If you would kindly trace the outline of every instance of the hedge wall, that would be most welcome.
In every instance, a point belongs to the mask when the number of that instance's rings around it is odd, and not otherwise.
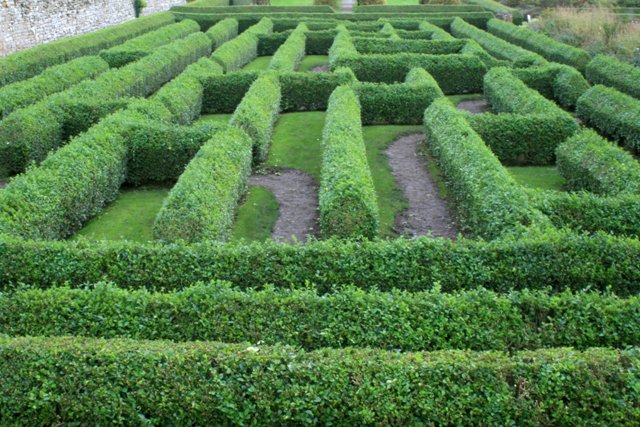
[[[482,12],[485,10],[480,6],[470,5],[466,4],[462,5],[456,4],[422,4],[418,5],[400,5],[396,6],[392,5],[357,5],[353,7],[353,13],[385,13],[389,14],[414,12],[417,13],[436,13],[449,12],[453,14],[460,12]]]
[[[368,349],[322,350],[308,352],[285,346],[233,345],[208,342],[176,343],[165,341],[100,340],[74,337],[52,338],[12,338],[0,337],[0,385],[5,392],[0,398],[0,411],[5,419],[17,424],[110,424],[115,418],[125,424],[136,424],[143,420],[162,425],[342,424],[361,425],[369,424],[524,425],[636,425],[640,420],[636,409],[639,355],[635,347],[626,350],[592,349],[581,352],[567,348],[517,352],[510,355],[500,352],[470,352],[400,353]]]
[[[13,111],[30,105],[54,93],[62,91],[86,79],[92,79],[109,69],[109,65],[98,56],[86,56],[58,65],[47,68],[40,74],[32,78],[13,83],[0,88],[0,119],[7,116]]]
[[[38,74],[48,67],[66,62],[77,57],[95,54],[103,49],[120,44],[129,39],[144,33],[175,22],[175,17],[170,11],[151,15],[93,32],[63,39],[37,46],[5,57],[0,59],[0,86],[29,78]]]
[[[207,30],[205,34],[210,38],[213,44],[213,49],[214,51],[222,45],[238,36],[238,24],[237,20],[230,18],[220,21],[216,24]]]
[[[251,140],[242,130],[231,127],[226,127],[211,136],[196,155],[189,163],[176,184],[166,198],[153,226],[153,234],[156,239],[169,242],[179,240],[190,242],[206,240],[226,240],[230,234],[230,230],[234,220],[236,207],[246,188],[248,177],[251,171]]]
[[[512,22],[516,25],[520,25],[524,22],[524,17],[521,11],[517,9],[505,6],[505,5],[497,1],[493,0],[465,0],[470,4],[479,6],[486,10],[490,11],[494,13],[499,16],[501,15],[506,17],[511,16]]]
[[[598,55],[586,66],[586,78],[593,84],[601,84],[615,88],[622,92],[634,97],[640,99],[640,69],[629,64],[622,63],[613,57],[602,55]]]
[[[220,64],[223,68],[225,72],[233,71],[241,68],[253,60],[257,56],[258,38],[259,34],[268,34],[272,32],[273,24],[268,18],[264,18],[259,22],[239,36],[223,44],[214,51],[211,58]]]
[[[320,226],[323,237],[335,236],[341,238],[373,238],[378,234],[379,216],[376,195],[367,159],[361,126],[361,113],[357,96],[350,87],[340,86],[334,91],[329,100],[325,125],[323,131],[321,180],[319,194]]]
[[[512,74],[529,86],[539,92],[544,96],[555,101],[560,105],[566,109],[575,109],[579,97],[591,87],[581,73],[574,68],[566,65],[553,63],[543,67],[536,67],[513,69]]]
[[[270,61],[269,68],[278,72],[291,72],[296,71],[305,54],[306,38],[305,33],[308,29],[305,24],[300,24],[277,50]]]
[[[458,53],[465,46],[465,41],[459,40],[424,40],[402,39],[384,39],[360,37],[353,37],[353,43],[359,54],[384,54],[407,53],[436,54],[440,55]]]

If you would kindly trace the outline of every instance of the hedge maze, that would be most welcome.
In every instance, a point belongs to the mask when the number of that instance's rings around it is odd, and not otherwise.
[[[211,0],[201,0],[118,26],[50,43],[0,59],[0,168],[4,182],[0,200],[0,424],[245,425],[640,425],[640,299],[640,102],[637,69],[608,57],[595,57],[519,26],[522,17],[514,12],[511,23],[494,17],[509,10],[489,0],[460,5],[357,6],[352,14],[339,14],[329,7],[225,6]],[[427,229],[415,236],[398,235],[385,218],[396,218],[408,206],[383,150],[405,135],[424,139],[403,165],[426,168],[438,192],[430,199],[446,206],[459,233],[456,239],[437,236]],[[95,241],[77,234],[105,214],[123,191],[167,188],[160,210],[148,213],[153,241],[123,239]],[[286,242],[237,240],[239,218],[257,218],[273,229],[276,220],[295,224],[298,205],[273,196],[283,194],[295,201],[297,192],[316,195],[314,235],[296,235]],[[531,174],[543,169],[563,182],[561,188],[543,189],[516,178],[515,169]],[[251,184],[266,175],[272,186],[289,179],[286,191]],[[458,107],[459,100],[488,106],[486,113]],[[320,64],[311,71],[299,71],[310,56]],[[274,218],[266,218],[267,202],[278,204]]]

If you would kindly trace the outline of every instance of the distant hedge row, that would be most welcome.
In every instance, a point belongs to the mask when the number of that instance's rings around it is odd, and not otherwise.
[[[563,107],[567,109],[575,109],[578,98],[590,88],[589,84],[579,71],[572,67],[565,65],[553,63],[545,66],[513,69],[511,73],[530,87],[549,99],[554,100]]]
[[[239,36],[232,39],[224,43],[213,52],[211,58],[220,64],[223,68],[225,72],[233,71],[241,68],[253,60],[257,55],[258,35],[272,33],[273,24],[269,19],[265,18]]]
[[[238,36],[238,24],[237,20],[229,18],[224,20],[220,21],[216,24],[207,30],[206,35],[211,39],[213,44],[212,49],[214,51],[225,43]]]
[[[291,34],[286,40],[278,49],[274,54],[269,65],[269,68],[278,72],[288,71],[291,72],[296,71],[305,54],[306,38],[305,34],[308,29],[305,24],[300,24]]]
[[[640,99],[640,69],[629,64],[622,63],[612,56],[598,55],[586,66],[586,78],[593,84],[601,84],[612,87],[631,96]]]

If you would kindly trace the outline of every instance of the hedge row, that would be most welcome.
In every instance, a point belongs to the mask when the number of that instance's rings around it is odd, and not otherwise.
[[[273,24],[268,18],[265,18],[239,36],[223,44],[215,50],[211,57],[222,66],[225,72],[233,71],[241,68],[253,60],[257,56],[258,38],[259,34],[268,34],[272,32]]]
[[[220,21],[216,24],[207,30],[205,34],[210,38],[213,44],[212,48],[214,51],[225,43],[233,39],[238,36],[238,24],[237,20],[230,18]]]
[[[497,1],[493,0],[466,0],[470,4],[479,6],[486,10],[490,11],[494,13],[500,17],[507,17],[511,16],[512,22],[516,25],[520,25],[524,22],[524,17],[521,11],[517,9],[505,6],[505,5]]]
[[[425,109],[436,99],[444,95],[435,80],[424,69],[414,68],[408,73],[405,83],[388,85],[389,84],[360,82],[353,84],[353,88],[357,95],[361,106],[361,116],[363,124],[421,124]]]
[[[300,24],[277,50],[270,61],[269,68],[278,72],[292,72],[296,70],[305,55],[306,38],[305,33],[308,29],[305,24]]]
[[[575,109],[578,98],[588,90],[590,86],[581,73],[574,68],[566,65],[553,63],[542,67],[536,67],[513,69],[512,73],[530,87],[536,90],[546,97],[555,101],[563,107],[567,109]]]
[[[124,106],[127,102],[123,97],[132,96],[145,97],[157,90],[165,83],[183,71],[189,64],[210,53],[210,41],[203,33],[196,33],[158,49],[152,54],[122,68],[107,71],[94,80],[84,81],[68,90],[48,97],[34,105],[14,112],[0,123],[0,165],[10,172],[22,172],[31,161],[41,162],[49,152],[62,145],[71,137],[85,131],[92,125],[108,114]]]
[[[465,44],[465,41],[459,40],[425,40],[403,39],[381,39],[373,38],[353,37],[353,43],[357,51],[361,54],[384,54],[407,53],[434,54],[450,54],[459,53]]]
[[[558,62],[572,66],[583,72],[591,59],[590,55],[584,50],[559,42],[543,34],[531,30],[522,26],[517,26],[507,22],[497,19],[490,19],[487,24],[488,31],[497,36],[517,45],[533,51],[541,55],[548,60]]]
[[[169,25],[130,40],[122,44],[100,52],[100,56],[112,67],[121,67],[148,55],[161,46],[165,45],[194,33],[200,31],[199,25],[194,21],[190,20],[186,20],[181,22]]]
[[[226,127],[212,135],[188,165],[165,200],[153,226],[153,234],[156,239],[170,242],[180,240],[187,242],[195,242],[205,240],[225,240],[229,237],[235,214],[236,207],[246,188],[248,177],[251,171],[251,139],[241,130],[230,127]]]
[[[7,116],[16,109],[23,108],[36,102],[54,93],[62,91],[86,79],[91,79],[108,70],[109,65],[98,56],[86,56],[71,61],[67,63],[50,67],[35,77],[10,84],[0,88],[0,119]]]
[[[484,8],[474,5],[442,4],[422,4],[418,5],[404,5],[400,6],[386,5],[358,5],[353,7],[353,13],[385,13],[389,14],[413,12],[418,13],[450,12],[454,14],[458,12],[483,12]]]
[[[233,345],[209,342],[175,343],[167,341],[100,340],[74,337],[52,338],[12,338],[0,337],[0,385],[5,392],[0,397],[0,412],[6,421],[17,424],[109,424],[116,420],[124,424],[139,424],[141,419],[158,425],[282,425],[287,424],[356,425],[404,424],[447,425],[637,425],[640,419],[636,408],[639,356],[638,350],[589,349],[583,352],[567,348],[517,352],[511,355],[500,352],[468,352],[403,353],[366,349],[322,350],[307,352],[287,346]]]
[[[607,141],[591,130],[584,130],[559,146],[557,150],[557,166],[560,173],[565,179],[567,188],[574,191],[583,190],[604,195],[616,195],[622,193],[633,193],[640,194],[640,165],[631,154]]]
[[[456,40],[453,36],[442,28],[438,27],[438,26],[426,21],[419,22],[418,30],[431,32],[431,40]]]
[[[103,49],[120,44],[129,39],[144,33],[175,22],[174,15],[168,11],[164,13],[158,13],[90,33],[67,38],[34,47],[8,56],[0,59],[0,86],[35,76],[50,66],[57,65],[78,57],[95,54]]]
[[[640,99],[640,68],[636,67],[632,65],[623,63],[613,57],[604,55],[598,55],[586,66],[586,78],[593,84],[601,84],[615,88],[622,92],[634,97]]]
[[[232,116],[229,123],[234,126],[244,130],[249,136],[253,143],[253,157],[255,164],[264,161],[267,157],[275,124],[280,112],[281,90],[278,78],[275,73],[269,73],[262,76],[253,82]]]
[[[187,5],[175,6],[171,10],[174,12],[188,12],[210,14],[239,13],[248,13],[259,14],[302,12],[311,14],[320,13],[326,14],[329,13],[334,13],[334,11],[330,6],[326,5],[300,6],[282,6],[260,5],[250,5],[246,6],[236,5],[227,6],[215,5],[196,5],[192,3]]]
[[[537,54],[526,50],[505,41],[470,24],[459,18],[455,18],[451,24],[450,29],[452,34],[459,38],[470,38],[477,42],[492,55],[500,59],[512,61],[514,67],[527,67],[547,64],[546,60]]]
[[[442,171],[462,225],[476,236],[492,239],[506,235],[520,233],[529,228],[549,228],[549,222],[531,203],[528,196],[514,180],[479,136],[474,132],[465,118],[465,114],[457,110],[448,99],[442,98],[434,101],[424,114],[425,131],[428,148]]]
[[[615,140],[634,153],[640,153],[640,100],[634,98],[617,91],[617,90],[600,85],[596,85],[586,92],[578,99],[576,113],[586,124],[593,127],[603,134]]]
[[[375,238],[378,232],[379,216],[376,195],[367,159],[361,126],[361,114],[358,98],[350,87],[340,86],[334,91],[329,100],[322,142],[322,159],[321,180],[319,194],[320,224],[322,234],[326,237],[333,236],[341,238]]]
[[[583,349],[594,346],[621,348],[640,345],[640,331],[634,327],[640,320],[640,299],[636,296],[623,299],[612,294],[535,291],[513,291],[503,294],[480,289],[449,294],[434,290],[412,293],[395,290],[390,292],[366,291],[351,287],[339,287],[330,294],[320,295],[313,289],[282,290],[271,288],[241,291],[225,282],[213,282],[208,284],[199,284],[174,293],[152,293],[146,290],[127,291],[109,283],[101,283],[80,289],[56,288],[45,290],[25,288],[0,295],[0,333],[16,336],[78,336],[102,338],[163,339],[175,341],[218,341],[230,343],[261,342],[267,345],[286,344],[310,350],[356,346],[405,351],[428,351],[458,349],[507,351],[567,346]]]
[[[350,34],[346,27],[342,26],[337,27],[337,33],[331,46],[328,52],[329,63],[332,69],[335,69],[337,61],[345,57],[357,56],[358,54]]]

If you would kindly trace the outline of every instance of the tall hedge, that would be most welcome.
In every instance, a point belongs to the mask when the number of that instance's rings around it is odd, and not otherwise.
[[[567,109],[575,109],[579,97],[590,88],[589,84],[579,71],[572,67],[561,64],[552,63],[547,66],[513,69],[512,73],[530,87],[536,90],[546,97],[555,101],[563,107]]]
[[[238,36],[238,24],[237,20],[230,18],[221,21],[216,24],[210,28],[206,31],[206,35],[212,40],[213,46],[214,51],[225,43]]]
[[[246,188],[248,177],[251,171],[251,141],[243,131],[230,127],[226,127],[211,136],[188,165],[165,200],[153,226],[153,234],[156,239],[170,242],[180,240],[187,242],[195,242],[203,240],[225,240],[229,237],[235,214],[235,209]]]
[[[305,55],[306,38],[305,33],[308,29],[305,24],[300,24],[291,34],[286,40],[278,49],[274,54],[269,64],[269,68],[278,72],[295,71]]]
[[[367,160],[361,125],[361,113],[357,96],[350,87],[340,86],[334,91],[329,100],[322,142],[322,159],[321,180],[319,194],[320,224],[322,234],[327,237],[332,236],[343,238],[372,238],[378,236],[379,216],[375,189]]]
[[[632,65],[623,63],[613,57],[604,55],[599,55],[589,62],[586,68],[586,78],[593,84],[600,84],[612,87],[633,97],[640,99],[640,69]]]
[[[391,39],[382,39],[366,37],[353,37],[353,43],[358,52],[362,54],[382,54],[407,53],[436,54],[448,54],[459,53],[465,44],[465,40],[428,40],[406,39],[395,40]]]
[[[259,34],[268,34],[272,32],[273,24],[270,19],[264,18],[250,28],[245,31],[239,36],[232,39],[224,43],[213,52],[211,58],[221,65],[225,72],[233,71],[241,68],[253,60],[257,56],[258,38]]]

